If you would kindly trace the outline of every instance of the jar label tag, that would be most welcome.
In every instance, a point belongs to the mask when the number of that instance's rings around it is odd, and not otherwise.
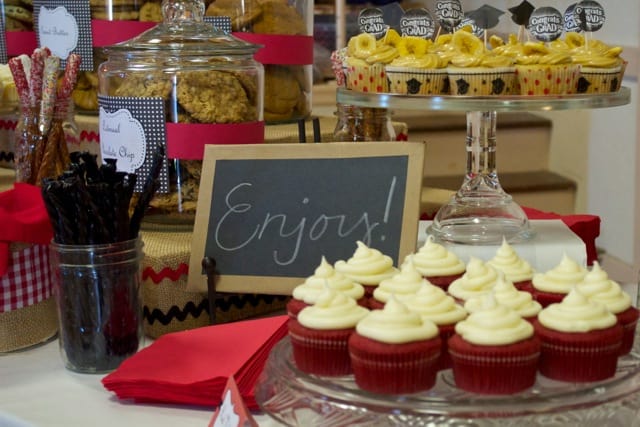
[[[166,154],[166,116],[163,98],[113,97],[98,95],[99,109],[99,122],[100,144],[102,159],[113,158],[117,160],[116,165],[118,170],[129,173],[135,173],[138,177],[134,191],[141,192],[146,178],[150,172],[155,151],[163,147]],[[166,157],[159,177],[160,185],[158,192],[165,193],[169,191],[167,162]]]
[[[81,70],[92,71],[94,66],[93,61],[93,46],[89,2],[73,0],[34,0],[34,26],[38,46],[47,46],[53,54],[61,58],[61,68],[65,68],[66,58],[72,53],[77,53],[82,57]]]

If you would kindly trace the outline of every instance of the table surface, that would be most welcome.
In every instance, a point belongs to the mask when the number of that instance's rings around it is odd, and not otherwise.
[[[56,339],[41,345],[17,352],[0,355],[0,427],[73,427],[77,426],[106,427],[123,426],[152,427],[206,427],[213,415],[215,409],[181,406],[141,404],[119,401],[114,394],[102,387],[101,380],[105,375],[81,374],[69,371],[64,367],[59,351],[58,341]],[[272,427],[279,424],[265,414],[255,414],[255,418],[261,427]]]

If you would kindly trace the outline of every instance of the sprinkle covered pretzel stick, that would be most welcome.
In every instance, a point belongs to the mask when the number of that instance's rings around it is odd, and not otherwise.
[[[20,56],[11,58],[8,63],[11,72],[14,80],[19,97],[20,103],[22,109],[28,108],[30,101],[29,95],[30,93],[29,84],[22,59],[20,54]]]
[[[49,49],[45,47],[41,47],[34,50],[31,56],[31,66],[29,80],[29,89],[30,107],[35,108],[41,100],[43,87],[43,81],[45,58],[49,57],[51,53]]]

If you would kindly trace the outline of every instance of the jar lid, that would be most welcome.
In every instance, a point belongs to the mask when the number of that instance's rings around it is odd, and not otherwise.
[[[105,47],[103,50],[108,57],[111,53],[122,54],[147,54],[155,55],[168,53],[177,56],[207,56],[230,55],[252,55],[263,46],[244,41],[229,34],[204,21],[205,6],[203,0],[163,0],[162,6],[163,22],[133,38],[127,41]]]

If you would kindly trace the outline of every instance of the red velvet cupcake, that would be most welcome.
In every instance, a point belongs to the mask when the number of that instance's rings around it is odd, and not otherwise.
[[[456,255],[441,244],[437,243],[433,240],[433,236],[429,235],[424,244],[412,257],[415,268],[432,284],[441,288],[446,291],[451,283],[462,276],[465,271],[466,266],[464,262]]]
[[[356,325],[356,333],[352,334],[349,340],[349,350],[355,382],[362,389],[371,392],[389,394],[407,394],[431,389],[435,384],[441,345],[437,327],[433,322],[425,321],[416,313],[410,312],[404,304],[392,297],[382,310],[373,310]]]
[[[324,290],[326,285],[353,298],[363,307],[367,307],[368,299],[364,296],[365,292],[362,286],[336,271],[327,260],[323,256],[320,264],[315,270],[313,275],[306,278],[304,282],[294,288],[291,298],[287,304],[287,312],[289,316],[295,318],[302,309],[315,303],[318,297]]]
[[[455,332],[455,327],[456,323],[463,320],[467,317],[468,313],[461,305],[457,304],[453,298],[440,288],[427,282],[420,289],[415,295],[409,296],[405,296],[399,299],[404,302],[409,310],[418,313],[424,319],[434,322],[438,328],[442,346],[441,353],[438,365],[438,370],[450,369],[452,364],[447,345],[448,340]]]
[[[531,266],[526,260],[522,259],[508,242],[503,238],[502,244],[494,256],[486,263],[503,273],[508,281],[512,282],[516,289],[523,291],[532,292],[532,279],[535,273],[534,269]]]
[[[577,285],[577,289],[588,297],[604,304],[610,312],[616,315],[618,322],[623,328],[624,333],[620,350],[620,355],[625,355],[629,353],[633,346],[636,328],[640,314],[639,310],[632,306],[631,297],[621,289],[620,285],[609,278],[607,273],[602,269],[597,261],[595,261],[591,270],[585,277],[582,283]]]
[[[571,290],[576,285],[581,282],[587,273],[587,269],[565,254],[559,264],[552,269],[542,273],[536,273],[532,280],[532,295],[544,308],[553,303],[559,303]]]
[[[301,371],[312,374],[328,376],[339,376],[351,374],[351,366],[348,347],[348,341],[358,321],[368,314],[368,309],[358,305],[354,299],[327,287],[314,305],[304,308],[299,312],[297,318],[290,318],[288,325],[294,360],[297,366]]]
[[[531,293],[523,290],[518,290],[513,283],[506,279],[503,273],[499,271],[497,280],[492,290],[493,295],[497,303],[509,307],[525,320],[532,322],[537,318],[537,315],[541,309],[541,304],[533,299]],[[483,296],[468,299],[464,304],[464,308],[471,313],[480,310],[483,306]]]
[[[334,265],[335,270],[340,273],[363,286],[365,290],[365,296],[369,299],[373,297],[373,292],[382,280],[389,279],[400,271],[393,265],[392,257],[382,254],[378,249],[370,248],[362,242],[358,240],[357,248],[351,258],[347,260],[338,260]]]
[[[449,352],[451,356],[454,379],[457,387],[463,390],[480,394],[503,395],[515,393],[528,389],[535,384],[540,353],[540,341],[534,332],[533,325],[523,319],[511,309],[496,302],[492,295],[488,294],[484,297],[485,303],[482,309],[470,314],[466,320],[457,323],[455,328],[456,332],[448,341]]]
[[[409,256],[402,265],[399,273],[388,279],[381,281],[379,285],[374,289],[373,296],[369,301],[369,309],[382,309],[392,295],[400,299],[406,296],[414,295],[421,287],[424,283],[428,283],[415,268]]]
[[[623,330],[616,317],[601,303],[590,299],[575,288],[559,303],[552,304],[542,310],[534,324],[535,329],[542,342],[542,349],[539,369],[541,374],[552,379],[570,382],[587,382],[603,380],[615,376],[618,358],[622,342]]]

